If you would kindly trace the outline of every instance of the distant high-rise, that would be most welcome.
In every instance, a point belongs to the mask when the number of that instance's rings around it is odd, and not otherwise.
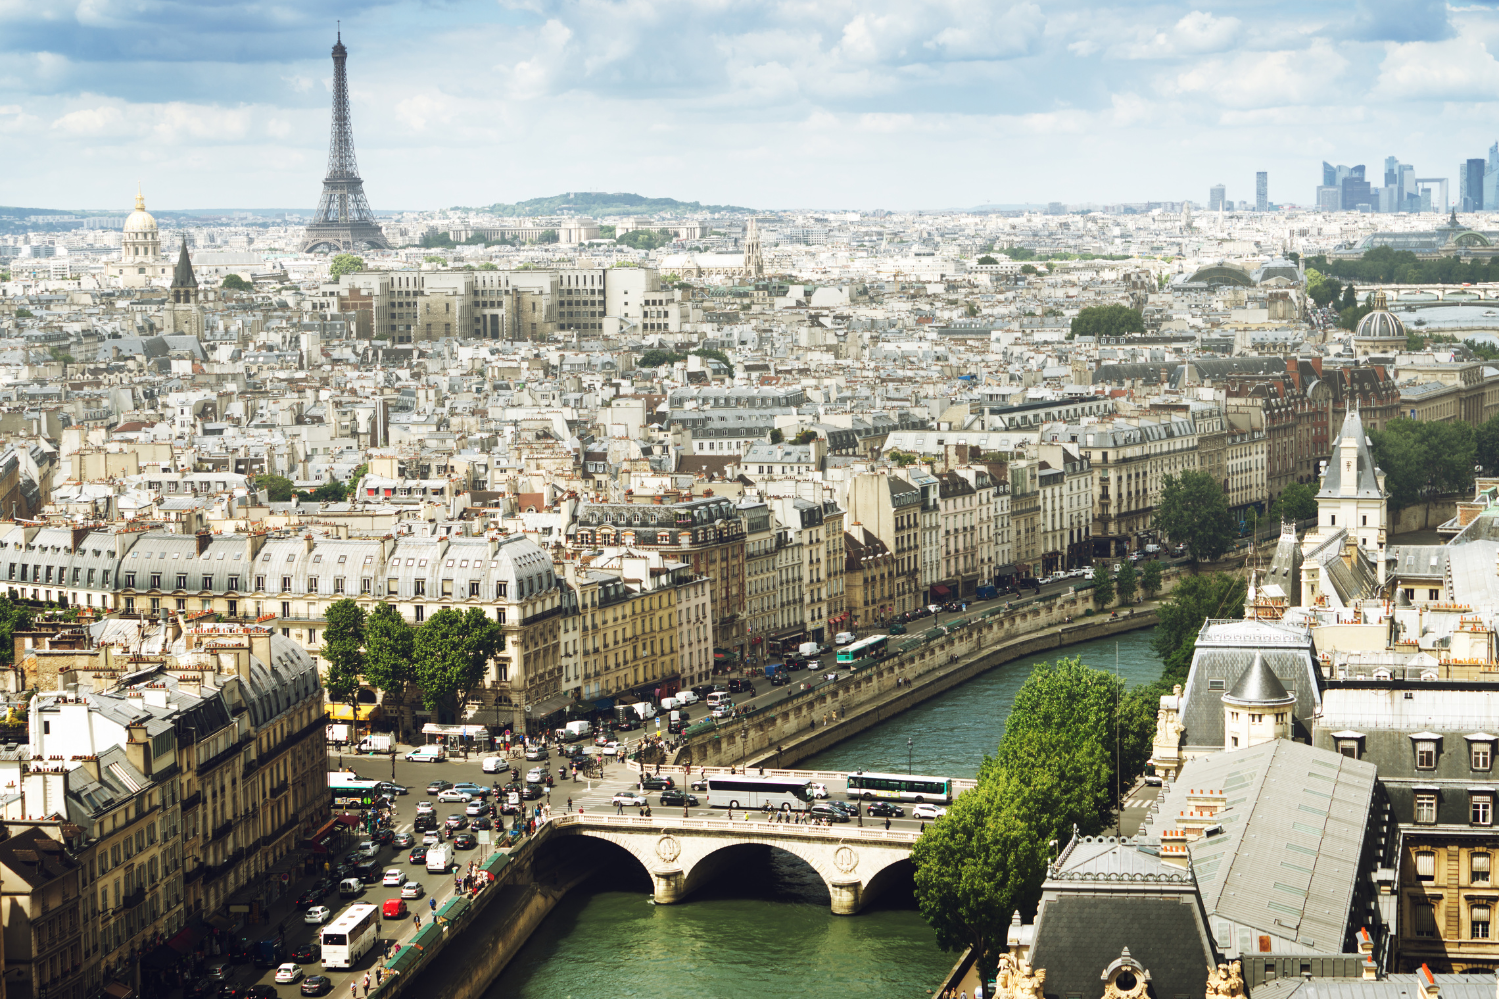
[[[1327,187],[1336,187],[1340,179],[1338,172],[1339,168],[1335,167],[1328,162],[1324,161],[1322,165],[1323,175],[1322,186]]]
[[[1225,194],[1226,190],[1225,185],[1219,184],[1210,188],[1209,209],[1212,211],[1219,211],[1223,210],[1227,207]]]
[[[1360,210],[1360,206],[1364,206],[1363,210],[1371,211],[1378,206],[1378,202],[1371,197],[1371,185],[1365,179],[1365,165],[1357,165],[1348,169],[1340,184],[1342,193],[1341,202],[1342,210]]]
[[[1485,160],[1481,158],[1469,158],[1459,168],[1459,210],[1466,212],[1480,211],[1484,209],[1484,201],[1483,192],[1485,176]]]
[[[1268,172],[1259,170],[1256,174],[1256,194],[1255,211],[1260,212],[1265,212],[1269,210],[1268,191]]]
[[[362,245],[383,249],[391,248],[366,201],[355,158],[346,74],[347,49],[341,44],[341,31],[332,52],[334,67],[332,102],[332,125],[328,166],[321,197],[312,222],[306,228],[301,248],[304,253],[320,248],[351,252]]]

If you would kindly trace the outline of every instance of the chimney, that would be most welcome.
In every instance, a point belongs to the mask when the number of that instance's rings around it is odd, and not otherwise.
[[[1176,829],[1162,830],[1161,837],[1160,854],[1163,862],[1169,865],[1184,869],[1188,867],[1190,858],[1187,845],[1188,835],[1184,830]]]
[[[79,763],[82,768],[97,782],[101,780],[101,775],[98,756],[88,755],[90,756],[73,756],[72,760]]]
[[[127,726],[127,732],[128,738],[125,747],[127,758],[131,765],[148,777],[152,774],[151,768],[150,747],[145,724],[141,722],[134,722]]]
[[[209,531],[204,530],[196,533],[196,553],[199,557],[207,550],[211,543],[213,536]]]
[[[1417,975],[1421,995],[1421,999],[1438,999],[1440,991],[1433,974],[1427,964],[1423,963]]]
[[[272,640],[272,634],[269,629],[257,629],[250,632],[250,651],[253,656],[261,661],[266,667],[270,667],[272,660],[271,644]],[[248,661],[243,674],[248,680]]]

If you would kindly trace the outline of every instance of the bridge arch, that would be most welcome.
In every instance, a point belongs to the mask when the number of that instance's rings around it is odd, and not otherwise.
[[[909,853],[917,835],[864,828],[789,826],[760,821],[729,821],[717,819],[666,819],[586,814],[561,816],[550,821],[554,835],[581,836],[610,842],[633,856],[652,878],[654,900],[659,904],[675,904],[701,885],[732,853],[732,848],[748,845],[761,845],[785,851],[805,862],[822,878],[829,891],[834,914],[856,914],[879,886],[881,874],[897,864],[909,865]]]

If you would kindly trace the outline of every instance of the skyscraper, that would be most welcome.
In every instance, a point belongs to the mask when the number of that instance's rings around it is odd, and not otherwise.
[[[1225,190],[1225,185],[1219,184],[1210,188],[1209,210],[1214,211],[1220,211],[1226,209]]]
[[[1480,211],[1484,209],[1484,201],[1483,192],[1485,176],[1485,160],[1481,158],[1469,158],[1459,168],[1459,209],[1464,212]]]
[[[1260,212],[1265,212],[1269,210],[1268,193],[1268,172],[1259,170],[1256,174],[1256,194],[1255,211]]]
[[[312,222],[306,227],[301,252],[324,248],[351,252],[362,244],[381,249],[391,248],[367,203],[355,158],[346,74],[347,49],[341,44],[341,31],[332,52],[334,67],[332,103],[332,128],[328,166],[321,197]]]
[[[1358,210],[1360,205],[1367,206],[1370,211],[1377,206],[1377,202],[1371,202],[1370,184],[1365,178],[1365,165],[1357,165],[1347,169],[1346,175],[1342,177],[1340,184],[1342,191],[1341,206],[1342,210]],[[1339,167],[1340,172],[1345,168]]]

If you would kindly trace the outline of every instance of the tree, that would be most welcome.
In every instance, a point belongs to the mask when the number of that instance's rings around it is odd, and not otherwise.
[[[1139,581],[1139,586],[1147,599],[1153,599],[1160,591],[1162,587],[1162,570],[1161,563],[1157,560],[1153,559],[1148,561],[1144,564]]]
[[[329,271],[330,275],[330,281],[338,281],[341,276],[348,273],[354,273],[364,271],[366,266],[364,259],[356,255],[345,253],[335,254],[331,262]]]
[[[1342,289],[1342,293],[1339,303],[1340,310],[1344,310],[1357,307],[1358,306],[1356,289],[1354,285],[1350,283]]]
[[[310,492],[303,491],[296,494],[301,498],[312,501],[333,503],[342,502],[346,499],[349,488],[347,484],[335,479],[331,479]]]
[[[365,639],[365,613],[353,600],[346,598],[334,602],[327,607],[321,655],[328,663],[327,678],[324,683],[332,703],[349,703],[357,721],[357,695],[365,663],[364,643]]]
[[[287,502],[291,500],[293,495],[293,484],[291,480],[282,476],[271,474],[263,474],[255,477],[255,483],[258,490],[263,493],[269,502]]]
[[[665,364],[672,363],[685,360],[686,355],[661,349],[651,349],[642,353],[636,363],[636,368],[655,368]]]
[[[1302,483],[1291,483],[1271,505],[1268,516],[1274,521],[1299,521],[1315,518],[1317,514],[1317,488],[1310,484]]]
[[[545,229],[537,236],[537,243],[542,244],[551,244],[559,242],[559,235],[557,229]]]
[[[1092,595],[1094,601],[1100,609],[1106,608],[1115,598],[1115,584],[1110,564],[1106,562],[1096,562],[1094,566]]]
[[[249,291],[253,290],[253,284],[247,281],[237,273],[230,273],[225,275],[221,283],[222,290],[237,291]]]
[[[996,258],[990,255],[986,254],[977,259],[977,264],[982,265],[997,265],[998,262]]]
[[[692,354],[704,358],[710,358],[718,361],[727,368],[732,368],[732,363],[727,354],[720,350],[713,348],[701,348],[690,352]]]
[[[818,439],[818,435],[816,431],[811,429],[803,429],[797,433],[793,439],[793,444],[798,445],[806,445],[810,444]]]
[[[13,634],[17,631],[26,631],[30,629],[33,621],[31,611],[24,605],[13,601],[8,594],[0,597],[0,663],[14,663],[14,645]]]
[[[1402,417],[1391,420],[1383,430],[1371,432],[1374,461],[1386,474],[1386,489],[1391,507],[1397,510],[1425,502],[1436,496],[1454,493],[1468,493],[1472,484],[1474,463],[1478,455],[1475,428],[1468,423],[1420,421]]]
[[[34,314],[28,308],[20,307],[15,310],[14,314],[16,318],[33,318]]]
[[[423,234],[419,244],[423,248],[450,248],[456,245],[449,234],[445,232],[430,231]]]
[[[466,613],[450,608],[443,608],[431,616],[416,631],[413,643],[413,661],[417,682],[422,686],[424,707],[429,711],[452,706],[453,699],[483,683],[489,658],[503,648],[503,634],[498,624],[476,607]]]
[[[64,365],[76,363],[73,357],[66,348],[58,346],[49,347],[49,356],[52,360]]]
[[[772,428],[769,432],[769,442],[772,444],[781,444],[784,440],[783,432],[777,428]]]
[[[1034,275],[1038,273],[1037,268],[1033,265],[1029,263],[1026,263],[1021,266],[1020,271],[1021,275]]]
[[[1145,328],[1142,313],[1121,304],[1084,307],[1071,322],[1069,336],[1117,336],[1133,333],[1143,333]]]
[[[392,699],[398,699],[408,684],[417,680],[413,660],[414,632],[397,610],[387,603],[380,603],[369,616],[364,625],[365,657],[364,673],[366,681]]]
[[[1137,589],[1138,579],[1134,563],[1128,559],[1120,560],[1120,569],[1114,582],[1120,604],[1125,605],[1133,602]]]
[[[447,267],[449,261],[445,258],[437,255],[426,255],[422,258],[424,263],[434,264],[440,267]]]
[[[1306,273],[1306,282],[1307,294],[1318,307],[1324,307],[1337,297],[1340,291],[1340,283],[1329,279],[1321,272],[1313,268],[1307,268]]]
[[[1242,619],[1247,586],[1242,576],[1221,573],[1189,576],[1180,579],[1157,611],[1159,621],[1151,640],[1153,650],[1163,663],[1162,680],[1168,684],[1185,682],[1195,648],[1195,640],[1205,621],[1212,619]]]
[[[1220,484],[1209,473],[1187,470],[1179,476],[1166,475],[1155,515],[1155,527],[1173,541],[1185,544],[1192,559],[1216,560],[1233,544],[1235,531]]]

